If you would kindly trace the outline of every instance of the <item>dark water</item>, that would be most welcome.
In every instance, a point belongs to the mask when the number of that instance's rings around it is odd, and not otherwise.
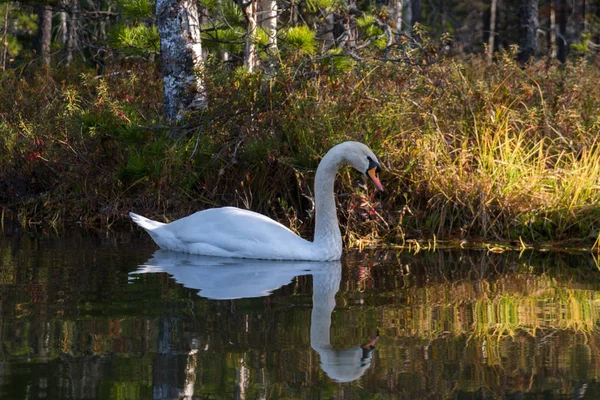
[[[6,228],[0,239],[0,399],[378,399],[600,399],[600,275],[592,254],[526,253],[493,254],[482,251],[455,251],[351,254],[340,263],[275,263],[210,259],[158,252],[142,233],[43,232]]]

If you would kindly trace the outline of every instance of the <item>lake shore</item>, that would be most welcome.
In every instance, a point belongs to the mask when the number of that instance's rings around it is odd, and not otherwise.
[[[3,216],[27,225],[32,222],[53,226],[75,224],[105,228],[127,226],[129,210],[168,222],[201,209],[231,205],[264,213],[309,238],[313,227],[312,203],[314,171],[321,157],[333,145],[346,140],[365,141],[382,160],[385,192],[380,193],[353,171],[341,171],[336,184],[339,220],[347,247],[363,247],[383,243],[420,246],[430,243],[492,243],[508,244],[512,248],[564,246],[591,250],[600,234],[600,148],[600,69],[596,63],[582,60],[564,65],[541,61],[523,68],[507,53],[492,64],[483,57],[443,60],[429,67],[377,64],[335,73],[316,64],[299,73],[285,68],[272,77],[229,71],[206,71],[209,107],[174,127],[165,124],[161,116],[161,81],[155,65],[137,62],[100,76],[88,71],[58,70],[32,72],[25,77],[9,71],[2,74],[0,110],[0,203]]]

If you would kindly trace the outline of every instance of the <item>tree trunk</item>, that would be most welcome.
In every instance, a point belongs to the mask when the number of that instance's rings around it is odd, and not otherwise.
[[[557,39],[558,49],[557,58],[560,62],[565,64],[569,49],[566,37],[568,14],[567,0],[556,0],[556,10],[558,18],[558,30]]]
[[[496,17],[497,11],[497,0],[491,0],[490,9],[490,14],[489,31],[488,42],[487,55],[490,60],[492,60],[494,50],[495,40]]]
[[[4,13],[4,24],[2,36],[2,47],[3,45],[2,54],[2,59],[1,66],[3,72],[6,68],[6,64],[8,55],[8,49],[7,38],[8,34],[9,14],[9,3],[6,3]]]
[[[58,38],[61,44],[65,46],[67,45],[68,31],[67,24],[68,16],[67,12],[63,11],[59,11],[59,21]],[[63,4],[64,7],[67,4]]]
[[[573,3],[573,10],[572,14],[573,18],[573,42],[579,42],[581,38],[581,34],[585,29],[585,17],[586,7],[585,0],[574,0]]]
[[[36,38],[36,49],[41,58],[43,65],[48,66],[50,63],[50,51],[52,31],[52,8],[49,6],[43,6],[37,10],[38,18],[38,32]]]
[[[277,52],[277,31],[278,9],[276,0],[261,0],[260,9],[260,25],[264,28],[268,35],[268,49],[269,53],[274,54]]]
[[[66,62],[68,66],[73,59],[73,54],[75,49],[77,45],[77,38],[78,16],[78,0],[71,0],[71,6],[68,26],[67,41],[67,51]]]
[[[556,6],[553,1],[550,4],[550,21],[549,44],[549,52],[551,58],[557,58],[557,39],[556,10]]]
[[[597,4],[595,8],[595,17],[599,22],[600,20],[600,4]],[[597,28],[594,42],[598,44],[599,42],[600,44],[600,29],[598,29]],[[592,15],[594,15],[593,13]]]
[[[298,24],[299,20],[299,13],[300,11],[298,2],[302,0],[290,0],[289,7],[290,18],[289,21],[290,22],[292,26],[296,26]]]
[[[208,10],[200,1],[199,3],[198,10],[199,14],[200,26],[207,26],[211,25],[211,20],[208,15]],[[203,63],[207,60],[210,53],[207,47],[203,45],[202,52],[202,61]],[[222,2],[219,0],[216,1],[220,5]]]
[[[421,0],[411,0],[412,12],[412,16],[411,25],[413,26],[417,23],[421,23]]]
[[[161,45],[161,66],[163,77],[163,83],[164,105],[166,117],[172,121],[180,119],[186,111],[204,108],[207,104],[206,92],[203,81],[199,75],[202,70],[202,51],[198,9],[195,0],[157,0],[156,5],[157,24]]]
[[[538,9],[537,0],[521,0],[519,14],[520,12],[519,41],[520,48],[519,61],[525,63],[529,61],[531,57],[535,57],[538,49],[537,30],[539,25],[538,20]]]
[[[487,7],[485,7],[482,13],[482,36],[481,43],[486,45],[489,41],[490,26],[491,14],[490,9],[491,11],[491,4]]]
[[[182,373],[183,366],[179,361],[177,351],[178,340],[181,336],[177,319],[164,316],[157,321],[159,325],[156,352],[152,361],[152,399],[181,399],[182,394],[179,387],[180,377]]]
[[[183,388],[179,394],[179,398],[186,399],[193,399],[194,395],[194,391],[196,380],[196,369],[198,362],[198,347],[199,339],[192,339],[192,341],[186,362],[185,369],[184,378],[185,380]]]
[[[403,3],[403,20],[404,24],[406,27],[405,32],[410,33],[412,32],[412,9],[413,11],[412,2],[415,0],[404,0]]]
[[[220,51],[221,59],[226,62],[230,60],[230,54],[228,50],[224,48],[223,47]],[[203,13],[202,18],[201,16],[202,24],[203,25],[204,25],[206,20],[207,25],[211,20],[207,14],[207,9],[205,8],[206,9],[201,9]],[[219,7],[223,7],[223,0],[217,0]],[[203,51],[203,56],[205,60],[206,60],[208,53]]]
[[[447,32],[447,13],[448,13],[446,5],[446,0],[438,0],[438,4],[440,15],[441,22],[442,32]]]
[[[244,65],[249,72],[253,72],[258,64],[258,59],[256,50],[255,37],[257,28],[258,0],[250,0],[245,10],[248,23],[244,59]]]
[[[335,16],[333,12],[330,12],[324,19],[324,21],[320,28],[319,32],[318,37],[322,38],[324,45],[324,49],[327,50],[335,46],[336,38],[334,33],[336,25],[335,24]]]
[[[392,28],[402,32],[402,28],[403,6],[404,0],[390,0],[391,16],[391,22]]]

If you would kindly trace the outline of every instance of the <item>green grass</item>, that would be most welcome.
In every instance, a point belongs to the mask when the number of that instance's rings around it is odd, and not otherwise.
[[[491,65],[484,57],[445,60],[426,68],[384,64],[362,65],[300,61],[283,67],[273,76],[251,75],[207,65],[206,79],[210,108],[189,117],[187,124],[171,130],[161,120],[161,81],[154,64],[132,64],[99,78],[84,71],[5,72],[1,77],[0,110],[0,203],[23,221],[71,221],[107,225],[126,220],[126,211],[133,210],[169,221],[199,209],[223,205],[235,205],[265,213],[310,236],[312,181],[319,159],[331,146],[345,140],[360,140],[371,146],[383,161],[385,193],[372,195],[373,188],[363,189],[356,173],[342,170],[337,187],[341,223],[347,244],[353,246],[382,242],[401,244],[408,240],[490,242],[532,246],[565,245],[591,247],[600,233],[600,148],[600,70],[596,64],[584,60],[562,66],[543,61],[523,68],[507,53]]]

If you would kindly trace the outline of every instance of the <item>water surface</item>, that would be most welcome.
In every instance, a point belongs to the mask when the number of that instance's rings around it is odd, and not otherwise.
[[[592,254],[536,252],[495,254],[482,251],[397,252],[350,253],[340,263],[304,263],[214,259],[156,251],[154,244],[142,233],[47,232],[6,227],[0,238],[0,399],[313,399],[317,398],[356,399],[483,399],[504,398],[527,399],[600,399],[600,335],[600,275]]]

